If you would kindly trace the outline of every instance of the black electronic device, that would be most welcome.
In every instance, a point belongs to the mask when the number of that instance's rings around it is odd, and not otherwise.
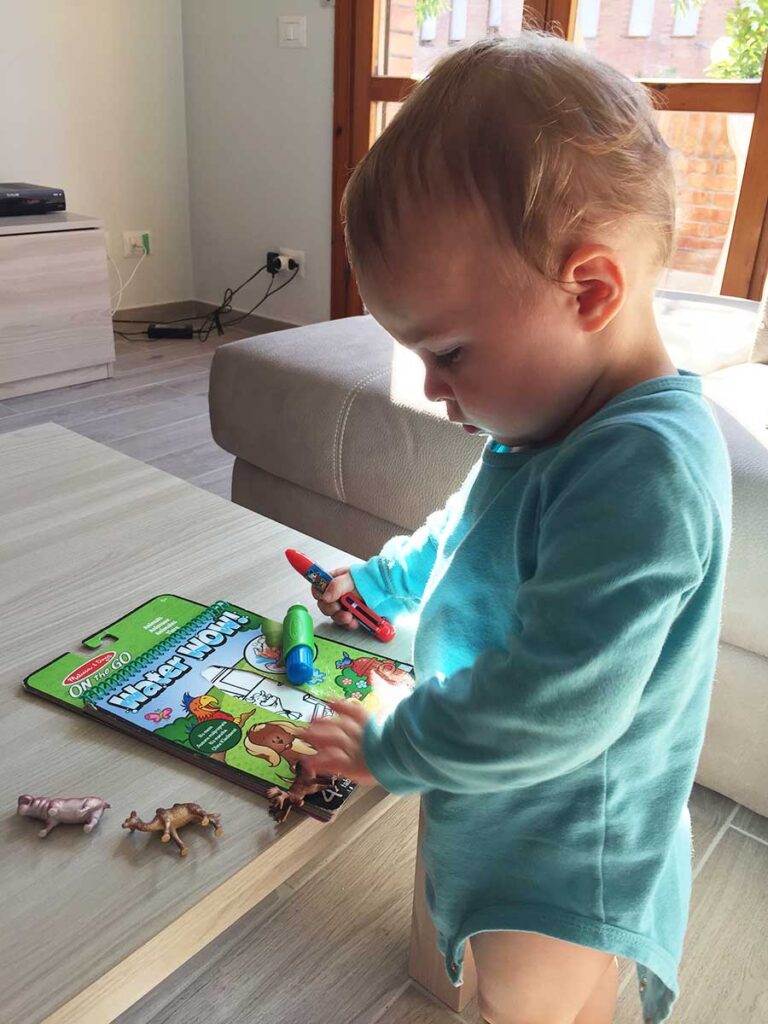
[[[180,339],[190,339],[194,336],[194,332],[192,324],[188,323],[176,325],[168,325],[153,323],[148,326],[146,334],[149,339],[171,338]]]
[[[62,189],[21,182],[15,183],[6,183],[0,182],[0,217],[35,214],[64,211],[66,207],[65,194]]]

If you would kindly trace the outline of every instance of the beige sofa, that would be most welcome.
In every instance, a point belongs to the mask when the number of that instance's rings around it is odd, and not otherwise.
[[[211,424],[217,444],[235,455],[231,497],[235,502],[364,558],[376,552],[390,536],[413,530],[458,487],[482,447],[483,439],[466,434],[423,398],[421,363],[400,347],[368,316],[306,326],[220,346],[212,364],[210,392]],[[700,761],[698,781],[768,816],[768,521],[768,366],[751,361],[757,316],[756,304],[733,300],[708,300],[660,291],[656,303],[661,332],[677,366],[700,372],[730,448],[734,483],[734,526],[723,620],[721,648],[705,747]]]

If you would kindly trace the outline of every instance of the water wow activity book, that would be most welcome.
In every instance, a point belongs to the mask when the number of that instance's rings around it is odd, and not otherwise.
[[[362,700],[374,714],[385,714],[412,688],[412,666],[322,637],[314,637],[313,677],[304,685],[290,684],[282,658],[282,624],[224,601],[207,606],[171,595],[160,595],[83,641],[83,646],[100,652],[92,656],[67,652],[25,679],[26,690],[88,715],[263,795],[273,786],[287,791],[295,780],[298,761],[316,753],[300,736],[314,719],[332,714],[327,700],[350,698]],[[333,785],[306,798],[304,811],[327,821],[355,788],[351,781],[338,778]]]

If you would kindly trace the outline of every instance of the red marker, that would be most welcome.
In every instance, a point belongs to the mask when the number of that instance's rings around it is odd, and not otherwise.
[[[389,621],[378,615],[360,600],[356,598],[351,594],[345,594],[340,598],[339,602],[345,610],[349,611],[361,626],[382,642],[390,641],[395,635],[395,629]],[[293,549],[289,549],[285,552],[288,560],[293,567],[323,593],[332,580],[332,576],[304,555]]]

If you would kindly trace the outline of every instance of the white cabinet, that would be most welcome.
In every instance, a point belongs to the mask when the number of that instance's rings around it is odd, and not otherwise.
[[[113,376],[115,354],[110,307],[110,297],[105,238],[99,220],[65,212],[42,215],[0,218],[0,399]]]

